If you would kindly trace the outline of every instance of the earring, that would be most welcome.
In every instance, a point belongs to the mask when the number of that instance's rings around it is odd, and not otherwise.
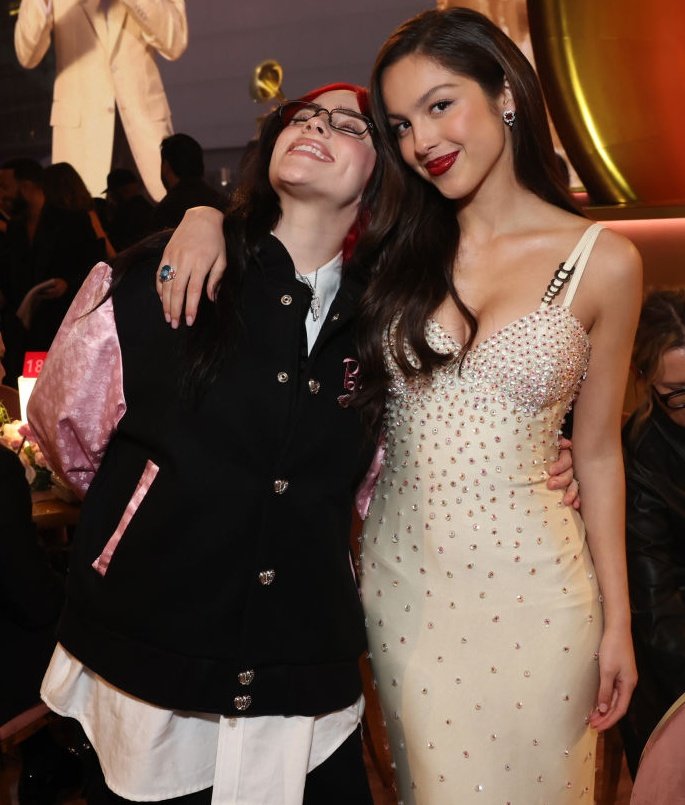
[[[516,119],[516,111],[507,109],[503,112],[502,117],[505,124],[512,128]]]

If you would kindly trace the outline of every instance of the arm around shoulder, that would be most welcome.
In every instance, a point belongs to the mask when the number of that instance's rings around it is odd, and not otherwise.
[[[203,206],[187,210],[181,222],[173,234],[163,253],[160,266],[169,265],[175,269],[175,278],[173,282],[162,283],[157,272],[157,288],[167,320],[173,327],[177,327],[182,311],[185,307],[186,324],[191,325],[196,315],[204,284],[207,278],[207,294],[212,299],[218,283],[226,268],[226,246],[223,231],[224,214],[215,208]]]

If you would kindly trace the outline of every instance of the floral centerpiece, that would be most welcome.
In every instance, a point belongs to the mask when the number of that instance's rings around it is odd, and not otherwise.
[[[33,439],[29,425],[18,420],[12,420],[4,405],[0,402],[0,443],[17,454],[24,467],[28,483],[34,491],[47,490],[51,485],[51,471],[47,464],[43,453]]]

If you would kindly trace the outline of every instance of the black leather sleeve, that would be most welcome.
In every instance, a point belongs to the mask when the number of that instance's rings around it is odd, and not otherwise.
[[[31,629],[46,626],[56,621],[62,605],[64,594],[62,578],[50,567],[46,554],[39,545],[31,517],[31,505],[30,490],[25,478],[23,468],[18,459],[12,452],[0,447],[0,604],[3,610],[3,616],[20,626]]]
[[[634,639],[642,655],[650,658],[651,672],[663,688],[663,694],[673,701],[685,690],[685,597],[682,584],[682,545],[685,535],[677,501],[669,501],[669,487],[663,478],[659,479],[643,467],[633,465],[629,468],[627,484],[627,555]]]

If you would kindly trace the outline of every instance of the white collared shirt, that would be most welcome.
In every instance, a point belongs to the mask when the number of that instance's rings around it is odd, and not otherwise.
[[[272,716],[229,718],[215,714],[172,711],[149,704],[114,687],[86,667],[58,644],[43,681],[41,695],[48,706],[61,715],[78,720],[97,753],[107,786],[119,796],[136,801],[155,801],[174,798],[213,787],[212,803],[220,805],[301,805],[306,775],[330,756],[359,725],[364,709],[363,696],[348,708],[318,717],[296,716]]]
[[[315,284],[315,292],[319,299],[320,313],[315,322],[311,308],[308,312],[305,322],[308,345],[308,353],[310,353],[318,335],[322,328],[333,301],[340,287],[342,272],[342,252],[340,252],[327,263],[307,275],[301,275],[296,270],[296,278],[311,289]],[[303,278],[306,277],[309,283]]]

